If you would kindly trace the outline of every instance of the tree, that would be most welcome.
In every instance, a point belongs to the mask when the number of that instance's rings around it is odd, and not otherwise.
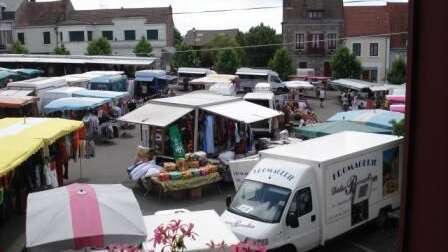
[[[191,51],[194,49],[184,43],[182,43],[176,46],[176,52],[174,55],[173,59],[173,63],[174,67],[178,68],[181,67],[196,67],[200,65],[200,60],[199,53],[195,51]]]
[[[360,78],[362,69],[361,64],[354,54],[350,53],[349,49],[345,47],[339,48],[333,56],[330,63],[332,68],[333,78],[339,79],[342,78],[347,78],[358,79]]]
[[[183,38],[181,34],[177,28],[174,28],[174,42],[175,46],[176,46],[182,43],[183,42]]]
[[[232,47],[232,48],[236,47],[240,47],[240,44],[233,38],[227,35],[218,35],[209,42],[205,47],[205,49],[212,49],[225,48]],[[217,64],[217,56],[220,50],[205,50],[201,52],[201,66],[206,67],[211,67]],[[245,51],[240,48],[235,48],[234,50],[238,57],[240,63],[244,64],[245,56]]]
[[[143,35],[142,37],[138,43],[133,50],[133,53],[137,56],[150,56],[150,55],[152,51],[153,50],[151,45],[148,41]]]
[[[251,28],[244,36],[245,46],[263,45],[272,44],[278,44],[282,42],[277,35],[275,29],[272,28],[261,23],[260,25]],[[249,65],[255,67],[266,67],[269,61],[274,55],[276,51],[280,46],[278,45],[274,45],[272,46],[267,46],[247,48],[245,49],[247,56]]]
[[[277,72],[281,78],[281,79],[286,80],[288,79],[289,75],[293,74],[294,70],[292,66],[292,60],[289,56],[287,50],[283,48],[279,48],[276,52],[273,58],[270,60],[269,64],[269,68]]]
[[[112,53],[112,51],[111,46],[109,42],[106,38],[102,37],[102,38],[97,39],[90,42],[87,48],[87,55],[111,55]]]
[[[230,49],[220,50],[217,56],[217,59],[216,68],[220,73],[227,74],[234,74],[239,66],[240,66],[240,61],[238,55],[235,50]]]
[[[16,54],[26,54],[28,53],[28,49],[19,41],[17,41],[12,44],[11,51]]]
[[[393,128],[392,133],[394,134],[392,135],[403,136],[405,135],[405,123],[406,125],[405,119],[400,120],[402,121],[397,122],[394,120],[395,121],[391,121]]]
[[[392,66],[391,70],[388,74],[387,78],[390,83],[395,84],[402,84],[406,82],[406,64],[403,58],[399,57],[401,58],[396,59],[392,64]]]
[[[70,55],[70,51],[66,49],[64,45],[62,43],[61,47],[57,47],[54,49],[54,53],[57,55]]]

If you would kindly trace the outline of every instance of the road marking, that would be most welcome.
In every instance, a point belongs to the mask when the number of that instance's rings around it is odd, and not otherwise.
[[[346,240],[342,240],[346,243],[362,250],[366,252],[376,252],[378,251],[373,250],[362,245],[351,241]]]

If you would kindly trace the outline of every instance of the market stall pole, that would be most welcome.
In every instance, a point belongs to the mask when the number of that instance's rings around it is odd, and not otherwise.
[[[199,124],[199,110],[197,107],[195,110],[195,115],[194,132],[194,152],[198,151],[198,137],[197,137],[199,133],[198,134]]]
[[[142,214],[136,198],[131,190],[121,185],[102,185],[80,184],[72,184],[65,187],[30,194],[28,198],[28,206],[26,218],[26,243],[27,251],[53,251],[80,250],[88,248],[101,249],[116,244],[120,245],[129,244],[137,246],[144,242],[147,236]]]

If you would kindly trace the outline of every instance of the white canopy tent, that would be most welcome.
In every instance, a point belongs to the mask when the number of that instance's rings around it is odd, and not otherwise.
[[[200,78],[195,79],[191,81],[190,80],[190,84],[195,85],[204,85],[209,86],[218,83],[231,83],[238,77],[234,75],[216,74],[213,74]]]
[[[259,105],[244,101],[239,97],[218,95],[207,92],[195,92],[184,95],[166,98],[156,99],[145,105],[118,119],[126,122],[159,127],[165,127],[179,119],[190,112],[195,111],[194,139],[194,150],[197,151],[198,144],[199,112],[200,109],[218,115],[240,122],[248,124],[259,121],[272,118],[281,115],[279,112]]]
[[[338,86],[351,89],[358,90],[368,89],[373,86],[380,86],[380,85],[373,83],[365,81],[353,79],[339,79],[335,80],[332,80],[330,83],[335,86]]]
[[[169,125],[182,117],[187,114],[193,111],[193,108],[177,106],[169,105],[158,104],[148,103],[140,108],[129,113],[120,118],[121,121],[125,121],[130,123],[134,123],[153,126],[158,127],[165,127]]]
[[[313,89],[314,87],[313,85],[306,81],[294,80],[296,81],[286,81],[284,82],[286,87],[289,89]]]

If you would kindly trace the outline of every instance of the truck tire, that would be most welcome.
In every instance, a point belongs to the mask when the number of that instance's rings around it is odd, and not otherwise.
[[[388,213],[391,210],[388,208],[383,208],[380,212],[378,216],[375,221],[375,226],[378,228],[383,228],[387,225],[389,220]]]
[[[269,252],[297,252],[296,248],[292,245],[288,244],[289,245],[286,245],[282,247],[270,250],[267,251]]]

